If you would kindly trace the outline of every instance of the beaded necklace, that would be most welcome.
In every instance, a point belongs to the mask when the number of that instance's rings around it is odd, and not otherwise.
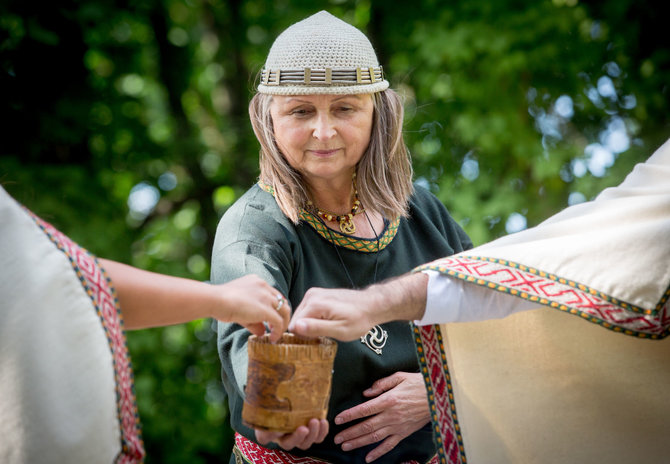
[[[324,221],[335,222],[339,223],[339,227],[342,233],[350,235],[356,232],[356,227],[353,221],[354,216],[365,211],[358,197],[357,191],[355,187],[355,172],[352,178],[353,189],[354,191],[353,198],[353,203],[350,212],[340,215],[323,210],[318,207],[310,200],[307,201],[307,205],[315,209],[318,216],[324,220]]]

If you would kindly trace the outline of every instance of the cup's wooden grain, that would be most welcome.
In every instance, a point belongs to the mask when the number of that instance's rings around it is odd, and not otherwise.
[[[276,344],[271,343],[268,336],[250,336],[248,343],[248,362],[247,384],[245,388],[245,398],[242,414],[243,423],[250,427],[286,433],[293,432],[299,425],[306,425],[311,418],[326,419],[331,389],[333,363],[337,349],[337,343],[327,338],[310,339],[302,338],[292,334],[284,334]]]

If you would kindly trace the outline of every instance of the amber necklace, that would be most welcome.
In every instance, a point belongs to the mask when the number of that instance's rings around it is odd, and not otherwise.
[[[345,234],[350,235],[356,232],[356,227],[353,221],[354,216],[365,211],[358,197],[358,194],[355,185],[355,178],[356,174],[354,172],[352,179],[353,188],[354,192],[353,197],[353,203],[350,212],[340,215],[323,210],[318,207],[310,200],[307,201],[308,206],[313,207],[316,211],[317,215],[325,221],[340,223],[339,224],[340,231]]]

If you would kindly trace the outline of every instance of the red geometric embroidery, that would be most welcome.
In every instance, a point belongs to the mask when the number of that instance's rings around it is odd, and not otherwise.
[[[463,441],[457,417],[452,386],[439,325],[431,326],[414,326],[415,341],[419,359],[420,368],[424,378],[428,396],[434,435],[438,446],[438,454],[430,463],[457,464],[463,464],[467,463]]]
[[[55,245],[67,256],[83,287],[93,302],[107,337],[112,356],[115,373],[118,418],[121,435],[121,451],[114,461],[119,464],[131,464],[143,462],[145,454],[141,433],[141,429],[135,399],[131,361],[128,353],[118,300],[107,276],[94,257],[52,226],[28,211],[33,219]]]
[[[315,464],[329,464],[325,461],[310,457],[300,457],[292,455],[290,453],[280,450],[270,449],[263,447],[236,432],[235,437],[235,445],[246,461],[251,464],[288,464],[292,463]]]
[[[522,298],[576,315],[614,331],[643,338],[660,339],[670,334],[670,286],[654,309],[644,309],[619,300],[581,284],[513,262],[481,257],[458,256],[440,259],[419,267],[415,271],[434,270],[452,277]],[[456,407],[439,325],[414,327],[415,339],[421,368],[428,393],[432,421],[437,442],[440,462],[449,464],[466,463],[465,452],[456,413]]]
[[[248,464],[288,464],[292,463],[311,464],[328,464],[328,462],[311,457],[298,457],[284,451],[270,449],[263,447],[236,432],[235,439],[236,455],[240,455]],[[438,464],[437,455],[426,464]],[[418,464],[415,460],[400,464]]]
[[[654,309],[644,309],[619,300],[582,284],[539,270],[509,261],[483,257],[459,256],[440,259],[419,267],[416,271],[431,269],[462,280],[509,294],[576,315],[611,330],[642,338],[661,339],[670,334],[670,316],[668,306],[670,298],[670,286]]]

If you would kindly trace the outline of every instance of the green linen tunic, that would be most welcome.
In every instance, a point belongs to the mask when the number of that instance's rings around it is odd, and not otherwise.
[[[281,211],[271,193],[256,185],[248,191],[225,213],[217,229],[212,258],[212,282],[223,283],[248,274],[257,274],[287,296],[293,308],[297,307],[308,289],[315,286],[328,288],[353,287],[360,288],[379,281],[408,272],[418,265],[471,248],[471,241],[435,196],[418,186],[410,201],[409,217],[387,222],[377,239],[364,239],[347,236],[326,228],[316,217],[305,211],[301,215],[302,220],[296,227]],[[328,416],[330,431],[325,440],[305,451],[294,448],[292,454],[313,456],[332,462],[365,462],[364,456],[379,443],[346,452],[332,442],[334,435],[354,424],[334,425],[333,418],[341,412],[370,399],[363,396],[362,392],[372,386],[373,382],[396,372],[418,372],[419,368],[412,333],[408,323],[396,321],[381,326],[388,332],[388,339],[380,356],[360,341],[339,343],[334,366],[333,384]],[[255,441],[254,431],[241,424],[241,416],[247,372],[247,339],[250,333],[238,324],[218,323],[218,348],[222,366],[223,383],[228,397],[232,429]],[[431,428],[429,424],[403,440],[391,451],[375,462],[382,463],[397,463],[413,459],[423,463],[435,454]]]

